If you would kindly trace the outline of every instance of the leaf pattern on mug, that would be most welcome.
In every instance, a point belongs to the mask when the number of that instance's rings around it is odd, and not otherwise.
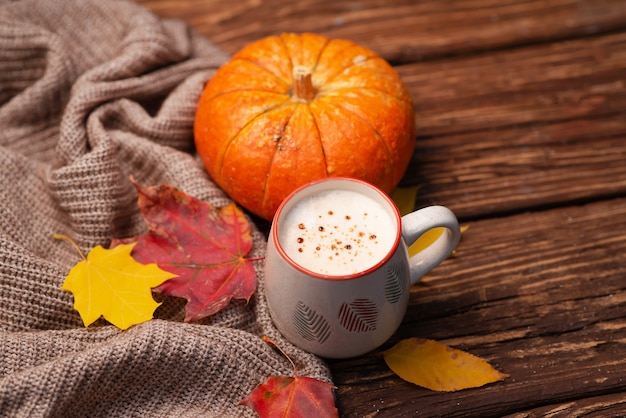
[[[349,304],[344,302],[340,308],[338,317],[340,322],[344,328],[351,332],[366,332],[375,331],[378,318],[378,310],[375,303],[368,299],[355,299]]]
[[[404,263],[396,263],[388,266],[387,271],[387,280],[385,286],[385,296],[388,302],[394,304],[398,302],[407,288],[407,277],[405,265]]]
[[[310,341],[315,341],[321,344],[325,342],[330,335],[330,326],[324,317],[316,312],[301,301],[299,301],[296,306],[293,319],[296,329],[303,338]]]

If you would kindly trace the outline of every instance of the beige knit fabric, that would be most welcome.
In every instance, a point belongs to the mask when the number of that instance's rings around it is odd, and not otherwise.
[[[170,184],[220,207],[230,200],[212,183],[193,152],[192,126],[197,99],[214,70],[227,59],[225,54],[180,21],[159,19],[140,5],[118,0],[0,0],[0,417],[142,417],[255,416],[251,409],[236,406],[254,387],[272,375],[292,374],[291,364],[259,338],[265,334],[276,340],[294,358],[300,373],[330,381],[329,371],[321,360],[286,343],[272,326],[264,300],[262,263],[256,263],[260,287],[250,303],[235,302],[224,311],[199,323],[182,323],[182,304],[168,299],[156,312],[156,318],[123,332],[101,320],[86,329],[73,307],[73,295],[60,289],[65,276],[79,258],[72,246],[52,238],[53,233],[68,234],[86,252],[96,245],[107,246],[111,239],[138,235],[146,230],[136,208],[136,192],[128,177],[144,185]],[[264,236],[254,227],[254,256],[263,256],[265,248]]]

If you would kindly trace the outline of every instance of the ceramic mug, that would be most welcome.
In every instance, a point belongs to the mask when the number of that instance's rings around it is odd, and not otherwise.
[[[265,279],[266,295],[271,317],[278,329],[289,341],[307,351],[328,358],[348,358],[366,353],[380,346],[397,330],[405,315],[409,297],[409,290],[421,277],[448,257],[460,240],[459,224],[454,214],[443,206],[426,207],[401,217],[399,210],[387,194],[366,182],[348,178],[329,178],[308,184],[296,190],[281,203],[274,217],[269,236],[265,264]],[[407,248],[426,232],[437,227],[446,228],[439,238],[425,249],[409,258]]]

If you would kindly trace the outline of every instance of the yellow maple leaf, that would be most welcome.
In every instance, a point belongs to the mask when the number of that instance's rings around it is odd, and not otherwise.
[[[70,238],[56,234],[55,238],[68,240],[77,250],[83,259],[71,269],[61,288],[70,292],[74,295],[74,307],[79,313],[86,327],[102,316],[112,324],[123,330],[131,326],[151,319],[155,310],[160,304],[153,299],[151,289],[177,275],[162,270],[155,264],[140,264],[132,258],[131,251],[135,244],[122,244],[110,249],[106,249],[100,246],[93,247],[86,258]]]
[[[414,338],[410,338],[401,341],[393,347],[383,353],[384,359],[390,369],[402,379],[434,391],[442,391],[449,392],[478,387],[507,378],[507,374],[499,372],[483,359],[460,350],[451,348],[444,344],[433,340]]]

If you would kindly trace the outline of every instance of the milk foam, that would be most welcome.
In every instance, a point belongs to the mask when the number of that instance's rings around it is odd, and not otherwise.
[[[284,250],[294,262],[311,271],[332,276],[353,274],[372,267],[382,260],[393,247],[397,232],[394,220],[380,203],[369,197],[356,192],[344,190],[329,190],[317,193],[298,202],[287,215],[279,231],[279,239]]]

